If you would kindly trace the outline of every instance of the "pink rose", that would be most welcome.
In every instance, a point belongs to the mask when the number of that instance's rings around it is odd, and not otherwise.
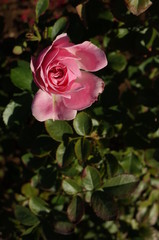
[[[69,42],[68,34],[61,34],[53,41],[52,45],[43,50],[36,59],[32,56],[31,63],[31,68],[35,82],[40,89],[36,94],[32,104],[32,113],[35,118],[40,121],[44,121],[49,119],[58,120],[70,120],[74,119],[77,113],[77,110],[82,110],[92,105],[96,101],[98,96],[104,90],[104,82],[99,78],[93,74],[87,71],[95,72],[103,68],[107,65],[107,60],[104,52],[90,42],[86,41],[80,44],[75,45]]]

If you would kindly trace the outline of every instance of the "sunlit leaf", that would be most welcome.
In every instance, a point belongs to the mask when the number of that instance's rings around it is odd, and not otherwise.
[[[80,114],[79,112],[73,122],[73,124],[74,128],[77,133],[78,134],[82,136],[84,136],[90,134],[90,133],[92,129],[92,123],[91,118],[88,114],[84,112],[80,112]]]
[[[45,122],[45,126],[47,131],[50,136],[51,137],[55,140],[61,142],[65,136],[67,136],[74,133],[73,132],[73,131],[70,125],[65,121],[60,120],[58,121],[48,120]]]
[[[81,138],[76,142],[75,147],[75,151],[76,155],[79,160],[83,160],[83,161],[87,159],[91,151],[91,145],[88,139]]]
[[[62,142],[58,147],[56,153],[56,158],[57,162],[60,167],[67,167],[69,165],[74,161],[75,161],[74,145],[74,144],[75,143],[71,142],[67,144],[65,144]]]
[[[32,212],[36,215],[41,215],[46,214],[50,212],[50,208],[49,208],[47,203],[42,199],[38,197],[31,197],[29,200],[29,206]]]
[[[22,194],[26,196],[27,197],[29,197],[36,196],[38,193],[39,192],[38,189],[37,189],[33,187],[32,187],[30,183],[27,183],[23,185],[21,189]]]
[[[149,0],[125,0],[126,3],[128,8],[130,11],[131,12],[135,15],[137,15],[137,16],[146,11],[152,4],[153,3]]]
[[[60,18],[55,22],[53,26],[49,27],[48,28],[48,37],[52,40],[54,40],[56,36],[64,31],[67,25],[67,19],[66,17],[62,17]]]
[[[82,191],[81,185],[80,187],[75,180],[71,179],[65,179],[64,181],[63,179],[62,186],[63,190],[68,194],[70,195],[74,195]]]
[[[20,107],[20,104],[17,103],[13,101],[9,103],[3,113],[3,120],[6,125],[11,125],[9,124],[13,122],[12,121],[13,115],[16,110],[16,109]]]
[[[36,11],[35,9],[37,19],[38,19],[40,15],[44,13],[47,9],[49,5],[49,0],[38,0],[37,4],[36,5]]]
[[[100,174],[97,169],[91,166],[87,166],[84,170],[82,176],[82,183],[85,189],[89,190],[93,190],[99,187],[101,183]]]

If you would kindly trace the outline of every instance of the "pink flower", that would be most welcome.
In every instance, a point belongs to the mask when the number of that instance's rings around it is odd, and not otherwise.
[[[32,105],[32,113],[35,118],[40,121],[44,121],[49,119],[58,120],[70,120],[74,119],[77,113],[77,110],[82,110],[92,105],[96,101],[99,94],[103,92],[104,86],[104,82],[98,77],[88,71],[94,72],[104,68],[107,64],[107,60],[104,52],[90,42],[86,41],[80,44],[75,45],[69,42],[68,34],[61,34],[53,41],[52,45],[43,50],[36,59],[32,56],[31,63],[31,68],[35,82],[40,89],[35,96]]]

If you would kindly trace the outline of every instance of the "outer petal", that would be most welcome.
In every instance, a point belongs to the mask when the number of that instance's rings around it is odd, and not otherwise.
[[[67,35],[67,34],[63,33],[65,34],[62,34],[58,36],[57,37],[53,42],[52,45],[49,46],[42,50],[42,51],[37,58],[32,57],[31,59],[31,63],[30,65],[32,72],[35,72],[41,65],[45,57],[51,49],[52,52],[53,50],[56,52],[51,53],[47,58],[47,62],[50,62],[51,59],[54,58],[54,53],[55,55],[57,54],[57,50],[54,49],[54,47],[59,48],[64,47],[68,47],[74,45],[68,41],[70,41]]]
[[[32,106],[32,113],[35,118],[39,121],[44,121],[48,119],[52,119],[53,109],[53,103],[51,95],[41,90],[39,90],[36,94],[33,101]]]
[[[49,46],[42,50],[42,51],[37,58],[33,57],[31,58],[31,62],[30,66],[33,73],[35,73],[36,70],[40,67],[42,63],[44,58],[45,58],[46,55],[52,47],[52,46],[53,45]]]
[[[58,35],[54,41],[53,44],[54,47],[66,47],[73,46],[72,42],[71,44],[70,41],[70,40],[68,36],[67,37],[67,33],[63,33],[63,34]]]
[[[41,90],[39,90],[36,94],[33,101],[32,106],[32,113],[35,118],[39,121],[41,121],[41,122],[49,119],[58,120],[71,120],[75,118],[77,111],[75,110],[68,109],[63,103],[63,98],[59,96],[55,95],[50,95],[47,93]]]
[[[92,105],[92,103],[96,101],[99,94],[103,92],[104,88],[104,82],[99,78],[93,74],[86,72],[81,72],[81,78],[80,78],[76,81],[78,82],[84,87],[79,90],[80,91],[76,91],[70,92],[71,99],[65,98],[63,99],[65,106],[71,109],[81,110],[86,108]]]
[[[99,48],[90,42],[86,41],[81,44],[75,45],[71,47],[69,47],[66,49],[75,55],[79,58],[80,58],[79,63],[79,68],[80,68],[87,71],[97,71],[103,68],[107,65],[107,61],[105,53]]]

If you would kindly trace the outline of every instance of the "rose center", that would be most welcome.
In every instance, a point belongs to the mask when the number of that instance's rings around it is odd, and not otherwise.
[[[55,66],[53,66],[50,70],[48,74],[48,75],[50,82],[51,83],[55,85],[60,85],[64,83],[63,81],[64,81],[66,73],[67,70],[65,66],[57,65]]]
[[[58,67],[54,67],[50,72],[50,77],[53,78],[57,79],[58,78],[62,78],[64,74],[63,69],[62,69]]]

